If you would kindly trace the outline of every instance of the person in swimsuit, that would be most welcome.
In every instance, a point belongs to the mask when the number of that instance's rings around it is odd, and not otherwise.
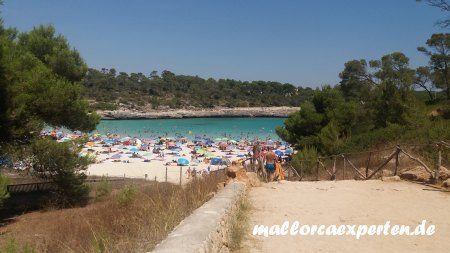
[[[275,153],[271,150],[269,150],[266,155],[265,158],[266,163],[265,167],[266,171],[269,176],[269,182],[273,181],[275,171],[276,167],[275,164],[277,157]]]

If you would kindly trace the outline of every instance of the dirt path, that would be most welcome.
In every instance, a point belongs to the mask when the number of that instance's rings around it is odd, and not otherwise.
[[[406,182],[358,181],[339,181],[337,182],[297,182],[275,183],[266,184],[261,187],[251,189],[249,196],[253,205],[250,221],[250,230],[242,248],[239,252],[397,252],[450,252],[450,193],[423,190],[423,186]],[[422,220],[426,220],[435,225],[437,230],[433,236],[363,236],[358,240],[353,236],[320,236],[316,235],[300,236],[255,236],[251,235],[254,226],[258,224],[271,226],[277,224],[281,225],[285,221],[293,222],[298,220],[301,225],[335,225],[384,224],[389,220],[391,224],[408,225],[415,228]]]

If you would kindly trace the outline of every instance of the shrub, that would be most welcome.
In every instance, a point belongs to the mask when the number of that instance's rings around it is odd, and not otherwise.
[[[34,141],[31,145],[31,151],[34,158],[33,161],[33,172],[37,177],[51,180],[57,187],[57,198],[55,203],[61,206],[70,206],[78,204],[84,204],[87,199],[89,192],[89,187],[83,183],[86,177],[84,173],[90,161],[85,157],[80,157],[78,154],[78,150],[72,143],[58,143],[52,140],[46,139],[41,139]]]
[[[96,190],[96,194],[95,196],[97,200],[101,200],[110,195],[112,187],[111,186],[111,185],[105,177],[102,177],[101,181],[97,187]]]
[[[0,174],[0,207],[2,207],[4,203],[9,197],[10,196],[8,191],[7,190],[7,186],[10,182],[9,178],[1,173]]]
[[[117,198],[118,204],[119,206],[124,207],[129,205],[134,198],[136,194],[136,190],[135,186],[131,185],[126,185],[119,193]]]
[[[318,155],[318,153],[317,149],[313,146],[309,147],[307,147],[303,148],[300,152],[293,156],[292,162],[292,166],[298,171],[296,172],[302,173],[306,175],[312,175],[314,171],[314,166],[315,166]]]

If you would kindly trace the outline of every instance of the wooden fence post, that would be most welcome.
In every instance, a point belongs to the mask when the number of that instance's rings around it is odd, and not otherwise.
[[[400,148],[401,147],[397,146],[396,160],[395,167],[394,176],[396,176],[398,172],[399,162],[399,158]]]
[[[342,174],[343,176],[342,180],[345,180],[345,172],[346,164],[345,157],[346,156],[342,155],[343,161],[343,170]]]
[[[320,163],[319,165],[319,159],[317,159],[316,164],[316,181],[319,181],[319,167]]]
[[[334,159],[334,160],[332,172],[332,180],[336,180],[336,160],[337,160],[335,156]]]
[[[183,167],[179,166],[180,170],[179,168],[179,177],[180,175],[179,179],[179,183],[181,186],[182,182],[182,168]]]
[[[369,174],[368,175],[370,163],[372,154],[372,152],[369,153],[369,158],[368,158],[365,171],[365,174],[366,180],[367,178]]]
[[[304,177],[303,176],[303,161],[300,161],[300,178]]]
[[[165,170],[165,182],[167,182],[168,178],[168,169],[166,165]]]
[[[438,144],[438,155],[436,165],[435,174],[433,179],[433,183],[436,184],[438,183],[439,178],[440,170],[442,159],[441,144]]]

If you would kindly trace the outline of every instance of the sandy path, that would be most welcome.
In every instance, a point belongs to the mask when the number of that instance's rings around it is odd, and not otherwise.
[[[406,182],[384,182],[375,181],[302,182],[270,183],[260,187],[251,189],[249,196],[253,205],[250,221],[251,231],[256,224],[263,224],[271,226],[275,224],[281,224],[285,221],[293,222],[297,220],[302,224],[346,225],[357,224],[384,224],[389,220],[393,224],[399,224],[408,225],[415,228],[423,219],[429,221],[436,226],[436,233],[432,236],[365,236],[358,240],[351,236],[320,236],[316,235],[300,236],[252,236],[249,230],[247,239],[243,242],[244,248],[238,252],[450,252],[450,193],[423,190],[423,186]]]

